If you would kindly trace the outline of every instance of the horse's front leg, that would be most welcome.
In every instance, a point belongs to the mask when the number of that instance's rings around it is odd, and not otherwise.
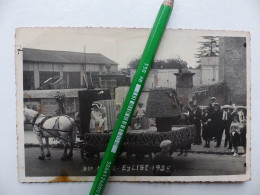
[[[43,143],[42,137],[40,135],[36,135],[39,142],[40,147],[41,151],[41,155],[37,158],[40,160],[44,160],[45,158],[44,148]]]
[[[46,157],[51,157],[51,155],[49,147],[49,138],[47,137],[45,137],[45,140],[47,148],[47,152]]]
[[[68,159],[67,151],[68,143],[66,141],[62,141],[64,142],[64,152],[62,156],[61,155],[61,160],[65,160]]]

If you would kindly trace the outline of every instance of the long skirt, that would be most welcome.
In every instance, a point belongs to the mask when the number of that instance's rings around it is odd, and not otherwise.
[[[202,136],[204,140],[212,139],[213,135],[213,134],[211,126],[208,126],[204,125],[202,131]]]

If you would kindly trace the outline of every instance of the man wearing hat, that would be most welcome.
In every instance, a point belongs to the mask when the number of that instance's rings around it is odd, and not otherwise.
[[[228,143],[229,145],[228,149],[232,149],[232,144],[230,138],[230,127],[232,120],[231,114],[229,110],[228,111],[229,105],[224,105],[222,109],[223,111],[222,117],[223,131],[225,130],[225,140],[224,147],[228,147],[227,146]]]
[[[205,143],[204,147],[210,148],[210,142],[212,138],[212,129],[211,120],[212,122],[211,115],[209,113],[209,107],[206,107],[204,112],[202,116],[202,136],[205,141]]]
[[[169,154],[170,148],[171,150],[172,142],[169,140],[163,140],[160,144],[161,152],[157,153],[154,158],[154,175],[157,176],[171,176],[173,172],[175,169],[175,167],[173,163],[173,159]]]
[[[211,97],[210,100],[209,109],[209,113],[212,114],[214,110],[214,105],[216,102],[216,98],[215,97]]]
[[[200,145],[202,143],[201,136],[201,120],[202,114],[201,110],[197,105],[195,102],[191,101],[189,102],[191,109],[189,111],[189,118],[191,123],[195,125],[196,129],[196,141],[193,143],[196,144]]]
[[[214,109],[212,115],[212,121],[213,135],[216,139],[217,143],[215,147],[216,148],[220,146],[223,133],[222,114],[223,116],[222,111],[218,103],[214,103]]]
[[[243,106],[237,106],[237,113],[239,117],[239,122],[244,124],[246,121],[246,108]]]

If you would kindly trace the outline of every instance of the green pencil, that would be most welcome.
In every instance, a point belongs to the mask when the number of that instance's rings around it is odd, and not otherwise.
[[[137,69],[132,82],[116,124],[107,147],[97,174],[94,182],[89,195],[98,195],[102,194],[115,161],[121,145],[129,124],[145,82],[154,59],[155,55],[164,32],[172,10],[173,4],[173,0],[165,0],[161,6],[156,19],[148,40],[144,50]]]

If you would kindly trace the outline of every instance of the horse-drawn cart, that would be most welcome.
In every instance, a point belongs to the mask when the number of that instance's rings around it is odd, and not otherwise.
[[[146,130],[137,130],[127,131],[120,153],[126,153],[126,158],[130,161],[136,158],[141,160],[145,155],[149,155],[150,160],[152,161],[152,155],[155,153],[160,152],[160,146],[159,148],[160,143],[164,140],[171,140],[173,144],[172,145],[172,151],[182,148],[186,147],[194,142],[195,136],[195,128],[192,124],[188,126],[173,126],[171,131],[167,132],[157,132],[156,129]],[[85,141],[81,148],[81,152],[82,158],[84,162],[89,163],[93,165],[98,163],[100,159],[100,153],[105,151],[106,148],[111,135],[111,133],[88,133],[84,135],[83,141]]]
[[[43,160],[47,157],[51,156],[49,148],[49,137],[53,137],[64,142],[64,152],[61,158],[63,160],[70,159],[73,155],[73,147],[80,147],[82,160],[87,164],[94,166],[99,165],[101,153],[105,151],[115,125],[117,118],[115,107],[115,100],[111,98],[109,90],[101,90],[94,89],[92,90],[78,91],[79,99],[79,120],[74,119],[70,116],[64,115],[49,117],[30,109],[24,109],[24,120],[33,125],[33,131],[35,132],[40,144],[41,152],[39,159]],[[151,125],[148,129],[138,130],[132,130],[130,123],[120,152],[125,160],[132,162],[136,160],[140,162],[148,155],[149,162],[152,162],[154,154],[160,152],[160,143],[165,140],[169,140],[173,143],[170,152],[179,149],[186,149],[194,142],[195,136],[195,127],[192,125],[177,125],[181,114],[180,106],[176,96],[176,92],[172,89],[166,89],[160,89],[150,90],[146,110],[145,116],[147,120],[156,120],[156,126]],[[90,128],[91,120],[93,120],[94,105],[99,103],[107,109],[105,114],[101,114],[103,122],[106,120],[106,128],[101,128],[94,123],[94,128]],[[45,155],[42,138],[45,138],[47,149],[47,154]],[[67,154],[67,147],[70,146],[69,154]],[[81,141],[75,141],[76,135]],[[80,124],[77,125],[77,120]]]
[[[160,131],[155,126],[151,127],[147,130],[128,130],[121,148],[120,154],[124,153],[129,161],[136,159],[142,160],[145,155],[149,156],[151,162],[153,154],[160,152],[160,143],[164,140],[170,140],[173,142],[171,151],[187,147],[194,142],[195,136],[195,127],[192,125],[187,126],[183,125],[177,125],[178,118],[181,114],[179,103],[176,97],[175,91],[170,89],[162,89],[160,90],[155,90],[150,92],[152,99],[159,91],[162,102],[161,101],[161,106],[169,104],[171,110],[167,112],[171,117],[159,116],[156,120],[161,121],[167,117],[167,125],[166,126],[158,123],[160,126]],[[105,92],[101,93],[97,90],[79,91],[80,119],[80,133],[78,137],[84,142],[81,146],[81,157],[86,164],[97,165],[100,161],[100,153],[105,151],[116,121],[115,114],[110,110],[116,106],[111,105],[111,101],[115,101],[109,98],[109,93]],[[95,101],[100,101],[104,104],[105,102],[108,112],[108,121],[109,131],[100,133],[94,132],[89,129],[91,108],[91,104]],[[148,99],[148,103],[154,100]],[[164,92],[165,98],[161,97]],[[149,117],[149,113],[145,114]],[[150,112],[153,112],[150,108]]]

